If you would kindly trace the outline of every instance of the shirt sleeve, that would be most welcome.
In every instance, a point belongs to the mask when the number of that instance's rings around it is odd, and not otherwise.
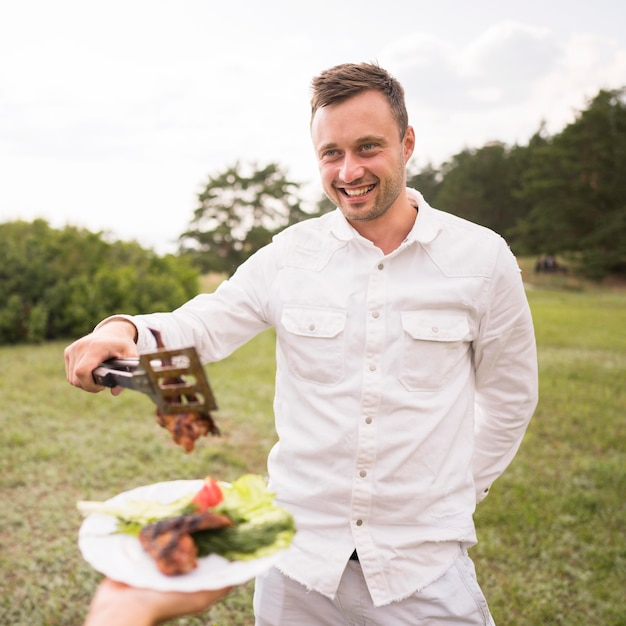
[[[129,317],[138,329],[138,349],[141,353],[155,348],[150,329],[159,331],[167,349],[176,349],[193,345],[204,363],[215,362],[227,357],[239,347],[270,326],[267,314],[267,296],[274,272],[274,262],[271,244],[256,253],[240,266],[234,275],[219,286],[215,293],[198,295],[173,312],[148,314]]]
[[[478,502],[485,498],[491,485],[504,471],[511,462],[520,446],[538,400],[538,374],[536,344],[531,314],[517,261],[503,239],[497,256],[494,274],[487,296],[487,303],[474,346],[475,371],[476,377],[475,444],[473,463],[473,472]]]

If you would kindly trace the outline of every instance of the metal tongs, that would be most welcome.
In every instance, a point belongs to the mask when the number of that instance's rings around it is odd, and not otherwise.
[[[93,377],[96,383],[111,388],[117,386],[142,392],[150,397],[162,414],[200,413],[205,415],[218,408],[204,370],[194,347],[180,349],[164,350],[140,355],[139,358],[124,358],[107,360],[94,370]]]

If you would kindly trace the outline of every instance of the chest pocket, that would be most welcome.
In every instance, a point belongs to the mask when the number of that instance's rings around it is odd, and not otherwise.
[[[290,370],[299,378],[325,385],[335,385],[344,378],[345,360],[345,339],[344,332],[346,320],[346,312],[342,310],[317,307],[306,307],[286,306],[283,310],[281,320],[284,331],[284,346]]]
[[[427,391],[441,389],[460,365],[469,363],[469,351],[470,343],[469,323],[464,312],[455,313],[434,311],[409,311],[401,313],[402,327],[404,332],[400,370],[400,378],[403,385],[410,391]]]

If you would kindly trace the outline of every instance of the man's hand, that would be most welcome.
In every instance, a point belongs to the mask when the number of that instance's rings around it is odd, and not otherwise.
[[[231,588],[193,592],[166,592],[136,588],[104,578],[93,598],[84,626],[154,626],[175,618],[203,612],[230,592]]]
[[[88,335],[79,339],[67,347],[64,352],[66,369],[66,376],[69,383],[90,392],[100,392],[104,387],[95,383],[93,379],[93,371],[104,361],[111,358],[124,358],[135,357],[139,354],[135,343],[137,331],[133,323],[125,319],[117,318],[107,322]],[[116,387],[111,390],[114,396],[122,392],[122,388]]]

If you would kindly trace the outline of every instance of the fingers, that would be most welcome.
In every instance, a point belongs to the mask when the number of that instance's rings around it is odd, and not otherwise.
[[[76,341],[65,349],[64,354],[66,370],[66,378],[71,385],[93,392],[99,391],[104,387],[95,384],[92,373],[97,364],[91,367],[90,363],[96,362],[98,358],[97,353],[90,351],[91,341],[89,336]]]
[[[100,584],[93,599],[85,626],[95,626],[115,624],[121,626],[153,625],[178,617],[200,613],[206,610],[229,593],[231,588],[193,592],[167,592],[137,588],[105,578]]]
[[[95,383],[93,379],[93,371],[104,361],[111,358],[137,357],[137,349],[134,339],[136,331],[133,324],[125,320],[114,320],[102,326],[92,333],[77,340],[65,348],[64,355],[67,379],[70,384],[90,392],[100,392],[104,387]],[[116,396],[121,392],[121,387],[111,391]]]
[[[200,613],[205,611],[217,602],[229,594],[232,588],[225,588],[218,590],[206,590],[194,592],[168,592],[172,595],[164,598],[161,593],[162,608],[159,619],[167,619]]]

